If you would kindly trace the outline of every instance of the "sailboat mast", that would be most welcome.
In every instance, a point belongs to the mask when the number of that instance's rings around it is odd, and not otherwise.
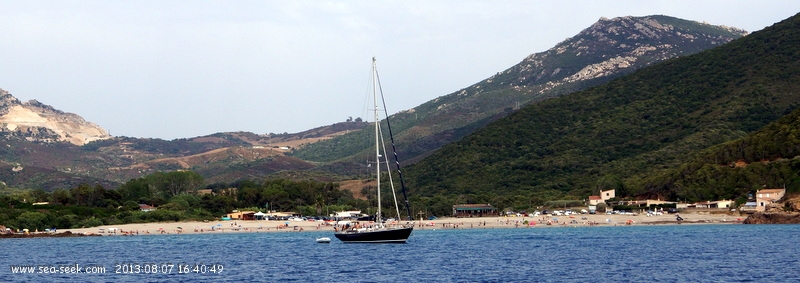
[[[391,144],[392,150],[394,157],[396,168],[400,181],[401,188],[403,193],[407,215],[407,219],[412,220],[410,207],[408,199],[406,192],[406,189],[402,173],[400,166],[399,159],[393,136],[391,124],[389,120],[389,114],[386,105],[382,90],[382,86],[380,84],[380,80],[379,75],[375,71],[376,80],[378,83],[378,89],[381,95],[382,106],[384,104],[384,111],[386,119],[387,127]],[[396,208],[398,209],[397,215],[400,219],[399,208],[397,205],[396,195],[394,195]],[[388,161],[388,156],[386,164],[387,166],[387,171],[390,171],[390,167]],[[392,188],[393,195],[395,194],[393,186]],[[389,174],[390,180],[391,182],[391,174]]]
[[[376,75],[377,71],[376,66],[376,59],[374,56],[372,59],[372,78],[373,94],[375,126],[375,137],[376,163],[377,197],[377,206],[376,221],[381,224],[381,193],[380,186],[381,182],[380,177],[380,167],[379,124],[379,118],[377,94],[377,88]]]
[[[387,226],[383,222],[381,202],[381,152],[385,158],[387,171],[388,182],[390,185],[396,208],[397,206],[397,199],[392,178],[391,167],[388,163],[388,155],[381,130],[379,106],[383,107],[385,113],[386,107],[380,83],[380,79],[377,72],[377,66],[375,56],[372,59],[372,72],[370,80],[373,90],[373,95],[375,126],[375,162],[377,201],[377,211],[375,215],[377,224],[362,229],[356,228],[339,231],[333,235],[344,243],[405,243],[413,231],[413,225],[393,225],[395,222]],[[389,126],[389,115],[384,116],[391,136],[391,130]],[[399,163],[395,154],[395,159],[399,170]],[[399,219],[399,207],[397,213]],[[377,95],[381,95],[380,99]],[[406,199],[407,208],[408,203]]]

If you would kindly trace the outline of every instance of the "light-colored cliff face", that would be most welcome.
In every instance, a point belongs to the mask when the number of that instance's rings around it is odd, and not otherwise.
[[[448,122],[440,124],[454,125],[453,120],[466,121],[479,121],[489,115],[497,114],[512,106],[517,108],[521,105],[564,94],[602,83],[611,79],[667,59],[694,54],[723,44],[747,35],[747,31],[735,28],[691,21],[666,16],[655,15],[642,17],[603,18],[588,28],[545,51],[529,55],[518,64],[495,74],[480,82],[446,96],[439,97],[426,106],[434,105],[436,111],[448,115],[452,113],[482,113],[487,115],[472,115],[468,117],[431,118]],[[419,108],[414,110],[420,115],[427,115]],[[507,90],[513,90],[517,94],[511,94]],[[491,105],[498,105],[495,109]]]
[[[513,68],[506,72],[520,72],[519,84],[534,78],[538,80],[547,79],[538,93],[544,93],[562,85],[613,75],[630,68],[636,68],[685,54],[697,52],[703,49],[689,46],[696,43],[711,46],[719,45],[748,34],[745,30],[724,26],[714,26],[703,23],[695,24],[704,27],[689,31],[658,20],[653,17],[633,17],[629,16],[611,19],[603,18],[574,37],[566,40],[545,52],[532,54],[523,61],[523,65],[517,70]],[[560,68],[553,70],[547,69],[547,63],[560,56],[571,56],[570,61],[590,63],[581,69],[572,68],[574,72],[566,71]],[[720,35],[720,30],[727,31],[729,35]],[[716,33],[704,33],[708,30],[719,30]],[[527,73],[537,74],[533,78]],[[592,57],[604,59],[598,61]],[[560,61],[567,61],[561,57]]]
[[[22,137],[30,141],[48,142],[59,141],[68,142],[77,145],[82,145],[92,141],[106,139],[111,137],[106,131],[94,123],[88,122],[76,114],[63,112],[34,100],[22,103],[5,90],[0,89],[0,132]]]

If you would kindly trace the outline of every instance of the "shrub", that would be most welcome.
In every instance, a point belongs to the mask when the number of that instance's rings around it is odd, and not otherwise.
[[[93,216],[92,217],[85,219],[81,221],[76,225],[70,228],[86,228],[91,227],[102,226],[103,225],[103,221]]]

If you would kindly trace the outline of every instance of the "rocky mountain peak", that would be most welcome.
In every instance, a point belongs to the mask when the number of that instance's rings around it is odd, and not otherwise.
[[[20,104],[19,100],[12,96],[9,92],[5,90],[0,88],[0,115],[3,115],[7,113],[7,110],[9,106],[16,105]]]
[[[746,31],[736,28],[721,26],[658,15],[641,17],[626,16],[611,19],[603,18],[573,37],[569,38],[546,51],[529,55],[519,64],[497,75],[500,79],[490,78],[491,82],[508,86],[540,86],[535,91],[541,94],[565,84],[594,79],[633,70],[653,63],[678,56],[691,54],[723,44],[748,34]]]
[[[0,89],[0,134],[25,138],[30,141],[43,142],[53,142],[58,141],[71,143],[77,145],[82,145],[92,141],[106,139],[111,137],[106,130],[93,123],[86,121],[78,115],[61,111],[35,100],[31,100],[27,102],[21,102],[6,90]]]

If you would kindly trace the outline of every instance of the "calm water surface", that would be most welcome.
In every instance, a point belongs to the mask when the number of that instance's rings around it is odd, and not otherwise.
[[[176,235],[113,237],[16,239],[0,239],[1,281],[23,282],[42,281],[69,282],[161,282],[165,281],[198,282],[422,282],[639,282],[649,281],[670,282],[800,282],[799,225],[663,225],[617,227],[484,229],[464,230],[416,230],[406,244],[342,244],[329,233],[309,232]],[[104,274],[14,274],[10,267],[19,265],[67,267],[77,265],[81,267],[100,266],[105,268]],[[172,270],[157,270],[156,274],[144,274],[143,264],[173,264]],[[121,274],[124,264],[140,264],[139,274]],[[316,244],[315,237],[329,236],[334,240],[329,244]],[[194,273],[196,264],[206,264],[205,273]],[[189,273],[181,273],[179,266],[189,264]],[[210,271],[211,265],[223,267],[220,273]]]

